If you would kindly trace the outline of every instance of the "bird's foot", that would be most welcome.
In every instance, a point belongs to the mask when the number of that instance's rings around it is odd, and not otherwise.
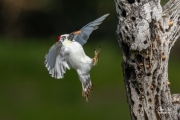
[[[88,87],[85,92],[85,90],[82,91],[82,95],[85,99],[87,103],[89,101],[89,97],[93,89],[93,85],[92,85],[88,86]]]
[[[95,57],[94,55],[93,62],[94,66],[98,64],[99,60],[100,50],[101,47],[99,47],[99,49],[94,51]]]

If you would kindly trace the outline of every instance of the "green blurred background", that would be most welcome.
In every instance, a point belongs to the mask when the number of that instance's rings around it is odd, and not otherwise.
[[[78,0],[74,1],[62,0],[14,0],[0,0],[0,53],[1,57],[0,62],[0,120],[71,120],[69,119],[78,120],[84,119],[89,120],[111,120],[109,119],[117,120],[122,119],[126,120],[130,119],[129,111],[123,82],[121,67],[121,50],[118,45],[115,35],[117,20],[115,5],[113,0]],[[58,80],[51,78],[44,66],[44,57],[48,50],[54,43],[58,35],[78,30],[86,24],[106,13],[110,13],[110,15],[103,23],[98,30],[94,31],[88,42],[84,47],[86,54],[93,57],[93,49],[102,46],[102,50],[98,66],[94,67],[91,72],[91,78],[95,86],[92,94],[88,103],[81,97],[81,85],[75,70],[72,69],[67,71],[64,79]],[[179,92],[179,78],[178,73],[180,65],[180,58],[178,53],[180,42],[177,42],[171,53],[169,68],[169,77],[171,84],[171,92],[174,93]],[[165,4],[166,0],[162,0],[162,4]]]

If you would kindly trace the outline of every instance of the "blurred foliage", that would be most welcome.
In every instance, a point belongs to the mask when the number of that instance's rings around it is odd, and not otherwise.
[[[81,85],[78,78],[77,73],[72,69],[67,71],[64,79],[58,80],[51,78],[43,63],[44,57],[49,48],[51,43],[38,42],[32,39],[27,42],[0,42],[0,53],[3,57],[0,66],[1,70],[0,91],[0,120],[38,120],[36,119],[44,120],[65,120],[72,119],[76,120],[86,118],[86,120],[97,119],[109,120],[110,119],[117,119],[121,116],[126,119],[129,119],[128,105],[126,103],[126,97],[124,89],[121,71],[121,56],[120,49],[115,40],[114,41],[110,39],[104,40],[100,41],[110,41],[108,42],[101,42],[88,44],[84,46],[85,51],[89,56],[93,57],[94,53],[94,48],[98,48],[100,45],[102,46],[100,60],[99,64],[91,70],[91,77],[92,81],[95,86],[89,101],[87,104],[81,95]]]
[[[0,55],[2,56],[0,60],[0,97],[0,120],[70,120],[68,119],[79,120],[83,119],[90,120],[109,120],[130,119],[129,109],[126,100],[126,95],[122,76],[121,65],[121,50],[115,37],[115,32],[117,23],[117,19],[114,2],[109,0],[84,0],[69,1],[65,0],[36,0],[27,1],[23,0],[0,0],[0,36]],[[86,24],[106,13],[110,13],[110,15],[96,31],[92,34],[88,43],[83,46],[87,55],[93,57],[94,48],[102,47],[102,51],[100,57],[100,61],[98,65],[91,70],[91,79],[95,86],[92,94],[88,103],[81,97],[81,85],[75,70],[72,69],[67,71],[64,79],[58,80],[51,78],[43,64],[44,57],[51,45],[53,45],[55,41],[54,36],[65,33],[69,33],[82,27]],[[179,57],[176,52],[178,48],[178,44],[174,46],[170,59],[169,70],[169,77],[171,84],[171,92],[174,93],[179,91],[179,81],[178,70],[180,66]],[[167,1],[163,0],[162,5]]]
[[[73,31],[79,30],[81,28],[85,25],[99,17],[109,12],[112,15],[106,20],[106,24],[100,27],[102,28],[94,34],[97,38],[101,36],[107,37],[114,36],[114,32],[116,28],[116,22],[110,22],[113,21],[117,21],[115,10],[115,6],[114,1],[106,0],[77,0],[73,2],[65,0],[36,0],[38,1],[32,0],[29,1],[25,0],[15,0],[17,1],[9,0],[0,0],[0,17],[2,21],[0,24],[1,29],[0,34],[3,35],[15,37],[34,37],[45,38],[54,36],[58,36],[60,34],[69,33]],[[103,34],[108,32],[110,35]],[[109,30],[106,29],[108,26]]]
[[[78,0],[74,1],[62,0],[19,0],[14,1],[12,0],[0,0],[0,18],[1,22],[0,23],[0,36],[22,38],[50,38],[53,36],[57,36],[61,34],[68,33],[72,33],[70,32],[78,30],[85,25],[99,17],[107,13],[110,13],[110,16],[104,21],[99,30],[94,33],[94,35],[96,38],[112,38],[114,39],[117,22],[117,17],[116,13],[115,4],[113,0]],[[167,0],[162,0],[163,6]]]

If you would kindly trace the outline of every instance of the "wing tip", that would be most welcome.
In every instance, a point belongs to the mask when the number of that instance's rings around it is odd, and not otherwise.
[[[111,13],[108,13],[102,16],[106,17],[110,15],[110,14]]]

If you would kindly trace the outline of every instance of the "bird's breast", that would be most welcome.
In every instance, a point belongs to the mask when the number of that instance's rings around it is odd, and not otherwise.
[[[72,43],[72,41],[67,40],[63,42],[64,47],[65,46]]]
[[[90,69],[92,65],[91,66],[92,62],[92,59],[90,58],[85,54],[84,50],[80,44],[76,42],[72,42],[72,43],[67,45],[67,46],[69,50],[69,55],[68,60],[71,65],[74,69]]]

